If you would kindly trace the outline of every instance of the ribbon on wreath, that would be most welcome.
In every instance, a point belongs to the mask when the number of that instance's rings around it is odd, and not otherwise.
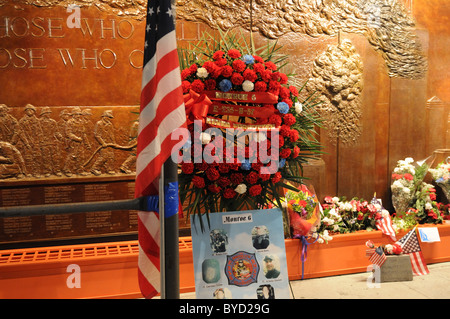
[[[274,104],[278,102],[278,96],[272,93],[268,92],[225,92],[213,90],[205,91],[204,92],[211,100],[230,101],[238,102],[257,103]]]
[[[184,102],[186,111],[187,119],[187,125],[192,124],[196,120],[201,120],[203,123],[208,113],[209,107],[212,103],[210,99],[204,94],[201,95],[191,89],[188,93],[184,95]]]

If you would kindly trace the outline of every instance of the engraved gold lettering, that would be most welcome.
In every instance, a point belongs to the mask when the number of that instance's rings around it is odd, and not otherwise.
[[[143,52],[142,50],[136,49],[132,51],[129,56],[129,62],[132,67],[137,69],[142,68],[143,64],[142,65]],[[140,63],[140,65],[133,62],[136,54],[138,54]]]
[[[116,53],[109,49],[105,49],[101,51],[99,55],[99,61],[102,66],[107,69],[109,69],[113,67],[115,65],[117,58]],[[110,52],[110,53],[112,56],[113,60],[111,64],[107,66],[104,61],[103,56],[103,54],[106,52]]]
[[[109,28],[105,27],[103,19],[95,19],[99,21],[100,21],[101,31],[101,39],[103,39],[105,38],[104,31],[112,31],[112,35],[111,38],[114,39],[116,38],[115,33],[115,21],[114,19],[110,19],[112,25],[113,26]]]
[[[0,63],[4,60],[1,58],[2,55],[1,54],[3,50],[7,56],[5,64],[0,64],[0,69],[1,68],[5,68],[10,64],[12,57],[10,52],[9,51],[9,50],[2,48],[0,48],[0,62]]]
[[[118,22],[117,28],[117,32],[120,37],[124,39],[128,39],[133,35],[134,31],[134,25],[130,22],[127,20],[122,20]],[[128,35],[126,35],[126,33],[122,31],[120,30],[122,30],[121,26],[124,22],[129,25],[130,30],[128,31]]]
[[[61,32],[63,28],[62,27],[63,19],[61,18],[48,18],[48,37],[51,38],[61,38],[65,37],[65,34],[58,34],[54,35],[52,31],[55,30],[61,30]],[[56,25],[53,24],[56,23]]]
[[[5,16],[3,22],[4,20],[4,24],[0,24],[0,28],[3,29],[4,29],[4,34],[1,34],[0,32],[0,38],[9,37],[9,18]]]
[[[19,68],[24,68],[26,66],[27,62],[26,57],[19,55],[19,51],[23,51],[26,55],[26,49],[22,48],[16,48],[14,51],[14,55],[18,58],[24,62],[23,65],[19,65],[15,63],[13,63],[14,67]]]
[[[82,69],[86,69],[87,68],[86,64],[86,60],[91,60],[95,61],[95,69],[99,69],[98,62],[98,55],[97,53],[98,49],[93,49],[94,56],[92,57],[86,57],[86,49],[83,49],[77,48],[77,50],[80,50],[82,55]]]
[[[80,23],[80,30],[83,34],[83,36],[86,36],[86,31],[90,34],[91,38],[93,34],[93,27],[90,26],[87,18],[84,18],[80,20],[83,22],[84,22],[85,27],[83,27],[83,23]]]
[[[32,25],[36,27],[37,29],[41,30],[41,33],[38,34],[31,32],[31,35],[35,37],[42,37],[45,33],[45,29],[42,25],[38,24],[38,22],[39,20],[43,22],[44,22],[44,18],[40,17],[36,17],[31,20]]]
[[[29,28],[29,24],[28,20],[22,17],[15,17],[11,19],[11,24],[10,28],[13,34],[17,37],[23,37],[27,35],[28,33]],[[21,20],[24,23],[20,23]],[[15,22],[18,21],[18,23]]]
[[[68,63],[66,62],[69,61],[73,68],[74,64],[70,51],[67,49],[61,49],[59,48],[57,49],[63,62],[66,67]],[[63,51],[64,50],[65,50],[67,57],[67,61],[66,59],[64,56]]]
[[[31,48],[30,50],[29,48],[29,53],[30,63],[29,68],[38,69],[44,69],[48,67],[42,63],[44,62],[44,55],[45,49],[43,48]],[[34,65],[34,61],[37,59],[37,60],[41,60],[41,64],[40,65],[38,61],[38,65]],[[39,55],[39,51],[41,51],[40,53]]]

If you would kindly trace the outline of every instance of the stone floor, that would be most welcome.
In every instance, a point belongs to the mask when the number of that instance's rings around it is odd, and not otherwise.
[[[374,284],[369,280],[370,272],[319,278],[291,281],[291,290],[294,299],[397,299],[450,299],[450,262],[428,265],[429,274],[422,276],[414,276],[412,281],[393,282]],[[180,296],[181,299],[195,299],[195,293],[185,293]]]

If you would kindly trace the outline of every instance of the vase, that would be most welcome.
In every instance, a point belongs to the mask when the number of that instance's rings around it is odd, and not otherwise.
[[[413,194],[408,194],[402,191],[398,190],[392,190],[392,203],[397,215],[401,215],[406,212],[407,212],[413,199]]]

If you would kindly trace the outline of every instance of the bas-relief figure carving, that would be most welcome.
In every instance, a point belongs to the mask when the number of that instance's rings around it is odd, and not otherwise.
[[[31,104],[27,104],[23,110],[23,116],[18,120],[11,113],[11,108],[4,104],[0,104],[0,179],[17,178],[43,178],[54,177],[99,176],[103,174],[114,175],[120,172],[126,174],[132,174],[135,169],[135,143],[131,140],[137,136],[137,121],[131,125],[130,141],[128,145],[123,146],[116,144],[116,130],[112,121],[114,117],[112,110],[105,110],[94,126],[91,119],[92,115],[91,109],[87,108],[74,107],[61,110],[58,115],[51,116],[57,112],[48,107],[37,108]],[[128,157],[122,164],[116,163],[114,149],[130,153]],[[59,120],[55,121],[55,116],[59,116]]]
[[[347,144],[355,143],[360,135],[362,130],[360,121],[361,113],[361,95],[363,88],[363,64],[361,59],[351,41],[347,40],[343,40],[341,44],[328,46],[327,50],[318,56],[314,61],[310,79],[306,85],[306,91],[310,94],[317,92],[321,94],[319,98],[322,103],[317,106],[325,118],[324,124],[332,141],[336,144],[338,137],[340,142]]]

